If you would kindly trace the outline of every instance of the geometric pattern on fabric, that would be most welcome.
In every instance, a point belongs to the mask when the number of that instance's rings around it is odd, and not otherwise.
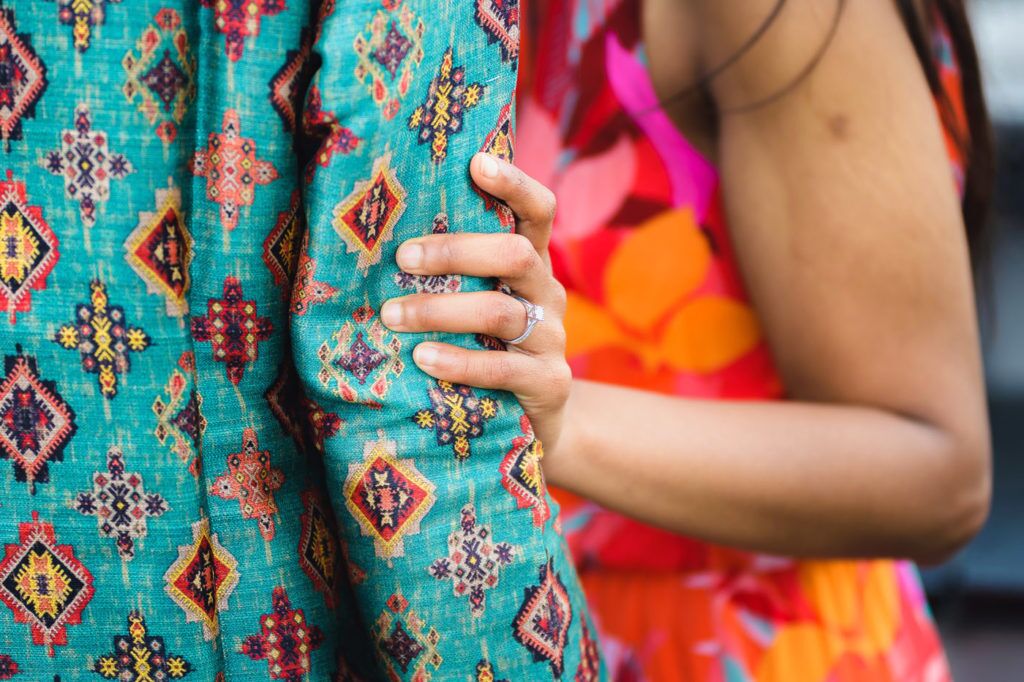
[[[257,311],[257,301],[245,300],[241,281],[229,275],[223,282],[223,295],[221,299],[208,298],[207,314],[193,317],[191,321],[192,336],[197,341],[211,343],[214,360],[225,363],[227,376],[231,383],[238,385],[242,380],[247,365],[256,361],[259,356],[259,343],[268,340],[275,328],[270,318],[260,316]]]
[[[67,626],[81,623],[81,616],[94,594],[93,577],[89,570],[76,558],[74,548],[67,544],[58,544],[53,524],[40,520],[37,512],[33,512],[32,521],[20,523],[18,544],[5,544],[5,555],[0,564],[0,600],[13,612],[15,621],[30,625],[33,644],[46,647],[48,656],[55,656],[54,646],[67,645]]]
[[[470,440],[480,437],[484,431],[484,421],[497,415],[497,403],[491,398],[478,398],[471,387],[438,380],[436,386],[430,385],[426,391],[433,407],[420,410],[411,418],[422,429],[435,431],[437,445],[442,446],[451,445],[457,459],[467,459],[471,454]]]
[[[126,472],[122,450],[116,446],[111,446],[107,453],[106,471],[93,473],[93,490],[78,493],[74,503],[74,508],[82,514],[96,516],[100,536],[114,539],[119,554],[126,562],[135,557],[135,541],[147,536],[147,518],[162,516],[169,508],[166,500],[157,493],[146,493],[142,478],[137,472]]]
[[[139,213],[139,224],[129,235],[124,244],[127,262],[144,281],[149,292],[166,297],[166,307],[168,316],[183,317],[188,311],[187,293],[189,286],[189,268],[192,256],[193,240],[182,218],[181,191],[169,182],[168,189],[155,189],[156,211]]]
[[[178,129],[196,96],[196,77],[197,63],[189,43],[188,34],[177,11],[172,8],[162,8],[156,12],[152,23],[145,28],[136,43],[137,54],[133,49],[127,52],[121,62],[127,76],[122,91],[129,102],[139,99],[138,109],[155,129],[156,135],[168,146],[177,138]]]
[[[13,324],[16,320],[16,312],[26,312],[30,310],[32,289],[44,289],[46,279],[59,259],[58,238],[43,217],[41,207],[27,205],[26,187],[24,182],[14,180],[13,171],[8,168],[6,182],[0,181],[0,243],[4,243],[4,248],[0,253],[0,304],[8,311],[9,322]]]
[[[58,6],[58,16],[60,23],[71,27],[74,47],[77,51],[83,52],[89,48],[92,40],[94,27],[105,23],[107,6],[112,3],[120,3],[122,0],[47,0],[51,2],[56,2]]]
[[[262,17],[276,15],[282,12],[286,6],[285,0],[199,0],[201,6],[214,9],[215,20],[214,24],[217,30],[225,35],[225,51],[230,61],[237,62],[242,58],[247,38],[254,38],[260,34],[261,22]]]
[[[152,410],[158,421],[153,433],[161,445],[171,443],[170,450],[183,462],[188,464],[189,472],[198,477],[198,464],[196,456],[200,440],[208,422],[202,413],[202,396],[196,390],[189,377],[195,372],[194,356],[191,351],[187,351],[179,357],[177,364],[179,368],[173,369],[171,375],[162,391],[152,403]]]
[[[371,266],[380,261],[382,244],[391,239],[394,227],[405,211],[407,192],[399,181],[391,164],[391,154],[385,154],[375,161],[370,179],[356,183],[352,193],[334,208],[334,227],[345,243],[349,252],[358,253],[357,266],[365,275]]]
[[[385,666],[389,679],[431,680],[430,668],[439,669],[443,661],[438,649],[440,634],[434,627],[430,627],[410,606],[409,601],[403,597],[401,591],[396,591],[388,599],[384,608],[372,626],[378,656]],[[407,677],[411,667],[412,675]]]
[[[266,660],[270,678],[285,680],[289,682],[301,682],[310,669],[310,653],[319,647],[324,636],[317,626],[308,624],[302,609],[293,609],[284,587],[276,586],[272,595],[272,611],[260,617],[261,634],[247,636],[241,646],[241,652],[255,660]]]
[[[100,656],[95,663],[94,669],[102,678],[137,682],[181,679],[192,671],[191,664],[180,656],[167,654],[163,637],[150,634],[144,617],[141,612],[132,611],[127,615],[128,635],[115,635],[113,639],[113,652]]]
[[[506,542],[496,542],[492,539],[490,526],[478,524],[476,508],[471,503],[462,508],[459,528],[448,537],[449,554],[437,560],[429,567],[430,574],[440,580],[451,580],[454,595],[468,597],[473,616],[483,616],[485,609],[485,590],[493,588],[498,584],[500,569],[511,563],[516,553],[516,548]]]
[[[257,159],[256,141],[241,135],[240,117],[235,109],[228,109],[224,114],[221,133],[210,133],[207,148],[196,150],[189,164],[193,174],[206,178],[206,198],[220,205],[220,221],[225,230],[232,231],[238,224],[241,208],[252,205],[255,200],[255,186],[269,184],[278,178],[278,172],[271,162]]]
[[[66,350],[79,350],[82,371],[96,375],[100,391],[104,398],[113,399],[118,393],[118,375],[127,374],[131,368],[129,353],[145,351],[151,345],[151,339],[145,331],[128,323],[123,306],[110,305],[106,285],[97,279],[90,282],[90,299],[88,303],[78,303],[75,307],[75,322],[61,325],[53,340]]]
[[[353,46],[358,59],[355,74],[357,79],[364,83],[385,120],[394,118],[410,89],[415,71],[424,58],[423,39],[426,28],[424,22],[414,14],[407,4],[399,5],[396,15],[379,10],[366,27],[367,35],[361,33],[356,36]]]
[[[111,179],[122,181],[136,170],[124,154],[109,151],[107,133],[94,129],[92,112],[87,104],[79,104],[74,111],[74,128],[63,130],[60,137],[60,148],[47,152],[40,160],[41,166],[54,175],[63,177],[66,196],[79,204],[81,220],[86,229],[96,224],[98,208],[109,200],[111,191]]]
[[[532,509],[534,525],[541,526],[550,517],[550,509],[544,494],[545,485],[541,463],[543,456],[543,448],[541,443],[535,436],[528,418],[524,413],[520,420],[522,435],[513,439],[512,446],[501,462],[499,467],[502,477],[502,484],[515,499],[518,507]]]
[[[488,35],[488,41],[492,43],[497,42],[500,47],[502,60],[509,63],[514,70],[517,66],[520,38],[520,10],[518,0],[475,0],[476,7],[475,20]]]
[[[54,381],[40,379],[35,358],[23,353],[19,345],[16,355],[4,357],[5,376],[0,387],[0,458],[12,460],[16,480],[29,483],[29,492],[35,495],[36,483],[50,481],[49,463],[63,460],[63,452],[77,430],[74,411],[58,392]]]
[[[184,611],[187,622],[200,622],[205,640],[211,640],[219,634],[218,612],[228,608],[228,598],[239,582],[238,562],[221,544],[216,533],[210,534],[210,519],[202,518],[192,525],[193,538],[191,543],[179,547],[179,556],[164,573],[165,589],[170,598]]]
[[[0,7],[0,67],[7,75],[0,93],[0,132],[5,152],[11,152],[10,140],[23,140],[23,119],[34,117],[36,105],[42,97],[48,86],[46,67],[33,47],[31,34],[18,32],[14,10]]]
[[[344,490],[345,502],[350,512],[356,519],[364,535],[372,538],[377,555],[387,560],[404,555],[404,538],[419,532],[421,521],[435,502],[435,485],[421,474],[412,459],[399,459],[396,442],[388,439],[380,430],[378,439],[365,442],[363,461],[350,463]]]
[[[299,564],[309,577],[317,591],[322,593],[328,608],[333,608],[337,600],[336,595],[338,584],[340,554],[333,517],[328,509],[323,495],[314,488],[302,493],[304,510],[300,517],[302,529],[299,541],[298,554]]]
[[[392,384],[392,376],[397,379],[406,367],[401,359],[402,344],[398,336],[390,333],[376,317],[376,311],[365,305],[358,308],[333,336],[334,346],[325,340],[316,353],[322,363],[318,377],[322,386],[329,388],[334,384],[334,393],[344,401],[378,407],[387,394]],[[368,382],[369,397],[362,391]]]
[[[453,53],[450,47],[444,54],[437,74],[430,84],[425,100],[411,114],[407,122],[409,129],[416,131],[418,143],[430,145],[430,157],[435,164],[439,164],[446,158],[450,137],[464,129],[463,119],[465,111],[478,105],[485,90],[485,86],[479,83],[466,84],[466,71],[464,66],[453,66]]]
[[[273,541],[275,528],[273,516],[278,510],[273,493],[283,485],[284,477],[281,471],[272,467],[270,463],[271,454],[267,451],[259,449],[258,437],[255,429],[247,428],[243,431],[241,452],[229,454],[227,458],[227,471],[216,478],[211,485],[210,493],[226,500],[237,500],[243,517],[256,520],[261,534],[266,541]]]
[[[554,677],[559,678],[563,672],[564,656],[572,615],[572,607],[565,587],[550,560],[540,567],[538,584],[525,589],[523,602],[512,626],[513,637],[533,654],[535,660],[549,662]]]

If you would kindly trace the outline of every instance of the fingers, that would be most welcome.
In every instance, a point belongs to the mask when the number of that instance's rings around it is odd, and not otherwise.
[[[410,274],[429,275],[456,274],[481,277],[497,277],[525,298],[543,305],[555,303],[558,296],[557,288],[548,268],[532,243],[525,236],[514,234],[491,234],[459,233],[453,234],[433,234],[406,241],[399,248],[396,255],[398,266]]]
[[[449,294],[415,294],[387,301],[381,311],[381,319],[390,330],[404,332],[440,332],[485,334],[502,339],[514,339],[524,332],[528,322],[525,308],[521,302],[501,292],[473,292]],[[565,342],[561,324],[543,323],[537,325],[521,348],[531,353],[552,347],[560,349]]]
[[[516,353],[479,350],[469,350],[442,343],[426,342],[418,345],[413,351],[413,359],[424,372],[439,379],[481,388],[511,391],[522,399],[534,400],[562,394],[567,391],[571,378],[571,372],[561,358],[542,358]]]
[[[472,158],[470,169],[472,178],[482,190],[506,202],[518,219],[517,232],[527,237],[538,251],[546,251],[556,210],[556,201],[553,192],[512,164],[489,154],[479,153]]]

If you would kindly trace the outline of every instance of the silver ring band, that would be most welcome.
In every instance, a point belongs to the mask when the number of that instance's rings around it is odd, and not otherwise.
[[[544,309],[542,306],[533,303],[515,294],[508,294],[513,298],[519,301],[524,306],[527,316],[527,322],[525,330],[517,337],[511,340],[501,339],[504,343],[510,345],[518,345],[527,339],[532,333],[538,322],[543,321],[545,316]]]

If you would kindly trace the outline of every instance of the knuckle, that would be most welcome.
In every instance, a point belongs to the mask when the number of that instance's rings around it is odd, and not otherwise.
[[[560,359],[552,363],[549,371],[550,375],[549,379],[551,392],[563,398],[569,394],[571,388],[572,378],[572,373],[568,364],[564,360]]]
[[[549,226],[554,221],[557,210],[557,199],[555,194],[547,187],[543,187],[542,190],[540,203],[541,207],[541,214]]]
[[[486,359],[487,363],[486,378],[489,384],[494,385],[503,385],[512,375],[512,364],[508,355],[504,353],[498,353]]]
[[[458,248],[452,236],[446,236],[440,239],[436,251],[436,262],[431,265],[435,266],[431,269],[447,272],[451,270],[458,257]]]
[[[556,279],[553,278],[552,295],[552,306],[561,316],[565,312],[567,305],[567,291],[563,284]]]
[[[522,310],[522,306],[516,301],[507,296],[502,295],[503,301],[498,305],[488,307],[490,311],[489,319],[491,327],[487,330],[490,334],[504,337],[509,336],[509,332],[515,329],[521,324],[523,315]]]
[[[531,269],[539,258],[532,244],[527,237],[517,234],[511,236],[510,243],[510,247],[507,251],[506,256],[508,269],[510,274],[519,275],[523,274]]]

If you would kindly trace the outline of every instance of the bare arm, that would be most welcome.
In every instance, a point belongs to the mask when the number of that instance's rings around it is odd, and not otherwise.
[[[957,198],[930,94],[896,12],[888,0],[850,0],[834,40],[815,70],[784,97],[755,111],[721,116],[719,152],[729,220],[742,271],[791,400],[782,403],[685,400],[575,380],[566,408],[555,390],[555,409],[543,406],[547,396],[532,396],[531,418],[559,439],[544,463],[549,481],[647,522],[717,542],[780,554],[826,556],[907,556],[927,563],[945,558],[977,532],[987,513],[990,485],[988,430],[967,251]],[[749,54],[715,82],[713,96],[723,110],[754,101],[782,87],[801,70],[823,39],[835,4],[790,0],[782,17]],[[443,378],[482,386],[509,387],[524,395],[545,382],[517,358],[543,354],[546,376],[556,376],[548,346],[561,342],[556,338],[516,354],[516,360],[444,352],[440,363],[424,369]],[[706,43],[702,56],[707,64],[720,63],[756,26],[772,0],[688,0]],[[520,207],[549,200],[511,167],[502,166],[506,187],[492,180],[488,188],[498,195],[515,190]],[[438,247],[437,272],[480,270],[485,257]],[[524,279],[551,280],[543,258],[523,266]],[[526,228],[543,256],[547,241],[537,220]],[[520,329],[512,307],[503,316],[503,330]],[[446,329],[422,316],[423,328]],[[475,327],[491,325],[484,314]]]

